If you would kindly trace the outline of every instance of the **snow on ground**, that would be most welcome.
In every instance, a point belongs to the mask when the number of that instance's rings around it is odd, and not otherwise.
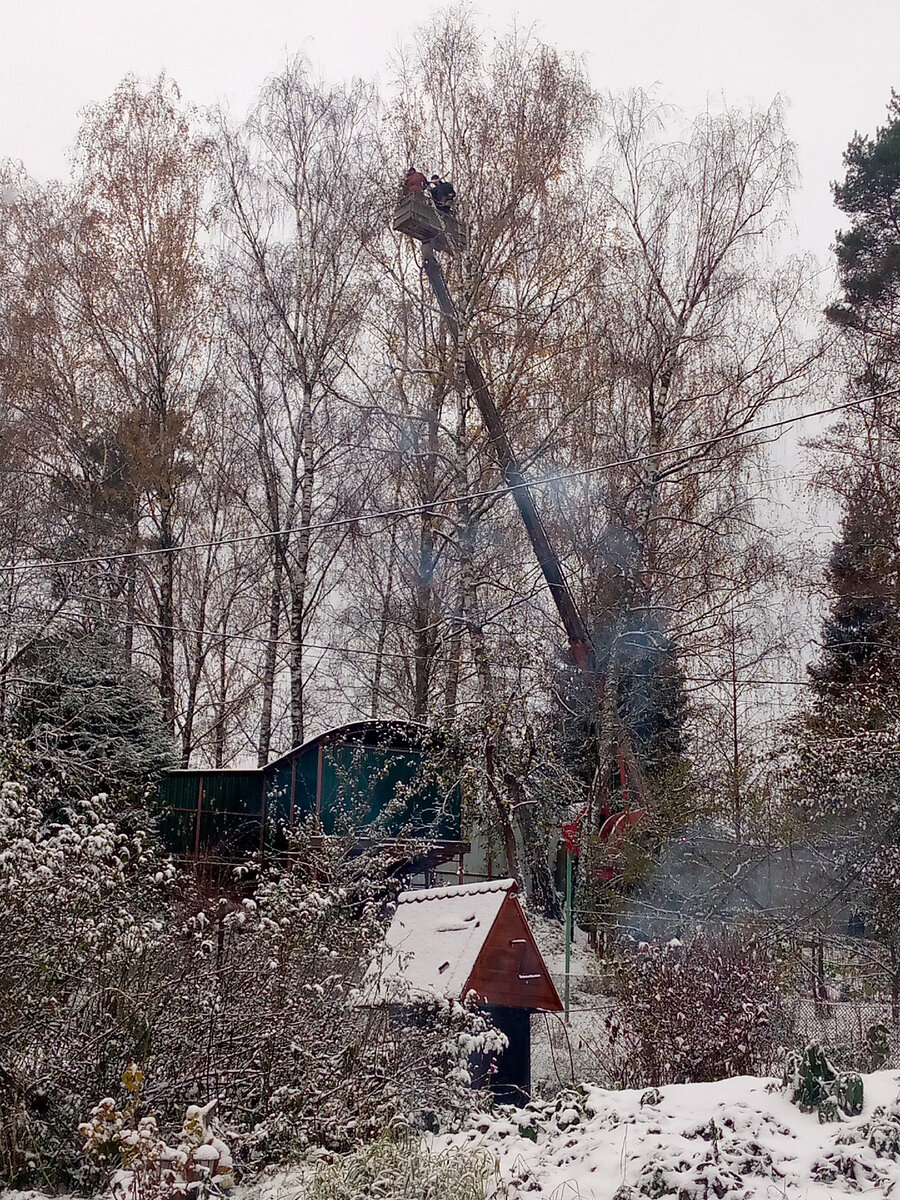
[[[823,1200],[860,1195],[900,1197],[900,1073],[885,1071],[864,1076],[865,1102],[861,1116],[821,1125],[815,1113],[801,1113],[780,1084],[751,1076],[717,1082],[615,1092],[587,1085],[560,1094],[554,1101],[474,1116],[462,1132],[429,1138],[432,1153],[475,1150],[498,1163],[491,1187],[492,1200],[765,1200]],[[233,1195],[233,1200],[302,1200],[310,1167],[266,1170],[261,1176],[246,1178]],[[384,1178],[379,1188],[358,1193],[407,1200],[408,1190],[395,1191],[396,1180]],[[48,1200],[38,1192],[0,1192],[0,1200]]]
[[[778,1083],[748,1076],[713,1083],[674,1085],[655,1090],[614,1092],[590,1086],[560,1096],[556,1102],[481,1116],[465,1132],[435,1138],[435,1147],[477,1147],[498,1159],[500,1194],[514,1200],[633,1200],[671,1196],[679,1200],[775,1200],[822,1200],[862,1192],[883,1196],[900,1194],[900,1074],[882,1071],[864,1077],[865,1103],[862,1115],[836,1124],[820,1124],[815,1113],[801,1113]]]

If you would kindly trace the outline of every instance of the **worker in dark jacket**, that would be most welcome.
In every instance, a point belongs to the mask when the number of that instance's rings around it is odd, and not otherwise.
[[[424,195],[427,182],[426,176],[415,168],[411,166],[401,186],[403,192],[407,194],[420,195]]]
[[[450,213],[455,199],[455,190],[452,183],[443,181],[439,175],[435,174],[431,177],[430,184],[431,195],[436,208],[441,212]]]

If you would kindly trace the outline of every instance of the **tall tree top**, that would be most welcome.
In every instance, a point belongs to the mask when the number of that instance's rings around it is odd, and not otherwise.
[[[855,133],[844,155],[845,181],[833,185],[835,204],[852,219],[850,228],[837,234],[835,247],[839,278],[844,294],[843,302],[831,306],[827,313],[835,323],[858,328],[868,328],[874,311],[889,303],[900,287],[900,95],[894,90],[888,108],[888,121],[871,137]]]

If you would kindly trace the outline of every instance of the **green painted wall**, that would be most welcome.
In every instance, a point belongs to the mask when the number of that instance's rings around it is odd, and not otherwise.
[[[319,832],[330,835],[358,834],[379,838],[460,839],[460,788],[428,743],[427,730],[392,722],[360,722],[321,736],[259,770],[187,770],[170,772],[159,785],[159,822],[164,841],[175,852],[229,856],[283,844],[286,832],[307,822]]]

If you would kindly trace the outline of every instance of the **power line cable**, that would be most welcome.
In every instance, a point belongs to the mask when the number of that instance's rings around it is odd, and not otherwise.
[[[157,631],[169,631],[177,634],[200,635],[214,642],[227,642],[232,641],[293,649],[299,645],[300,649],[351,655],[357,655],[414,661],[423,658],[432,658],[433,654],[419,655],[413,651],[405,652],[372,649],[328,643],[300,642],[282,638],[271,639],[264,634],[231,633],[180,625],[166,625],[137,618],[128,619],[102,615],[99,619],[101,623],[126,628],[131,627]],[[812,687],[814,682],[802,679],[757,677],[738,680],[738,686],[744,689],[768,685]],[[721,677],[714,675],[683,675],[685,683],[707,686],[734,687],[731,676]],[[78,593],[69,593],[67,600],[94,600],[106,602],[109,598]],[[447,665],[470,665],[470,659],[446,660]],[[516,603],[526,603],[532,598],[528,595],[520,598]],[[505,614],[513,607],[508,605],[501,611]],[[441,623],[435,623],[429,628],[438,629]],[[34,683],[41,681],[29,680]]]
[[[406,653],[365,649],[361,647],[343,646],[280,638],[272,638],[264,634],[230,633],[209,628],[205,629],[186,625],[166,625],[137,618],[118,618],[101,613],[97,618],[99,624],[110,624],[124,628],[129,627],[171,632],[177,635],[197,635],[215,642],[244,642],[295,649],[329,651],[410,660],[433,657],[434,654],[418,655],[413,652]],[[493,625],[513,609],[529,603],[534,597],[536,588],[532,588],[528,592],[515,598],[492,614],[485,617],[483,625]],[[105,604],[110,602],[111,597],[67,591],[66,601],[94,601]],[[416,633],[452,629],[454,621],[445,619],[411,631]],[[526,572],[526,583],[536,583],[540,567],[535,567]],[[43,610],[29,606],[18,605],[17,610],[27,608],[35,613]],[[466,665],[467,660],[452,660],[453,665]],[[439,642],[447,639],[438,637]],[[59,609],[53,616],[59,616]]]
[[[269,539],[335,528],[343,528],[374,520],[391,520],[433,512],[445,506],[508,495],[515,490],[549,486],[569,480],[584,478],[612,470],[677,454],[700,450],[740,437],[758,434],[784,428],[799,422],[858,407],[862,404],[900,395],[900,389],[892,389],[882,393],[755,426],[728,430],[714,437],[629,457],[598,465],[524,481],[520,484],[478,490],[412,506],[394,508],[297,526],[225,538],[117,553],[57,560],[45,560],[14,565],[0,565],[0,570],[9,573],[83,565],[119,562],[224,546],[242,545]]]

